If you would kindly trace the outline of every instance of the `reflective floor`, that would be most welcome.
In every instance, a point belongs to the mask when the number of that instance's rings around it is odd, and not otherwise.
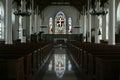
[[[72,63],[71,62],[66,51],[66,47],[65,49],[62,45],[58,45],[54,47],[54,50],[51,57],[50,58],[48,63],[49,63],[46,68],[47,68],[44,75],[43,76],[42,80],[74,80],[78,80],[75,74]],[[41,79],[36,78],[38,79],[36,80],[41,80]]]

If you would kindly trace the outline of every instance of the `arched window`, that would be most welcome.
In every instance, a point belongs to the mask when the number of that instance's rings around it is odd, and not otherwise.
[[[4,10],[2,2],[0,0],[0,39],[4,39]]]
[[[53,34],[53,19],[51,17],[49,20],[49,34]]]
[[[117,21],[120,22],[120,2],[117,9]]]
[[[72,20],[70,16],[68,19],[68,28],[69,26],[68,30],[68,34],[71,34],[72,32]]]
[[[61,12],[58,12],[55,18],[55,34],[66,34],[66,19],[64,13],[60,11]]]

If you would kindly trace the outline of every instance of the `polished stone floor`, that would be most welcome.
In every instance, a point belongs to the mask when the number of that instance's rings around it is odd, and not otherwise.
[[[60,44],[61,45],[54,46],[53,53],[52,51],[51,56],[48,63],[46,65],[45,72],[41,73],[43,72],[38,72],[37,77],[36,76],[35,80],[80,80],[82,79],[77,79],[76,74],[75,76],[75,72],[73,68],[73,65],[67,53],[65,46],[64,46]]]

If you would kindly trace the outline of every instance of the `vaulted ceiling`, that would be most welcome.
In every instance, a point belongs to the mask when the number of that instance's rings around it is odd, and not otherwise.
[[[96,0],[30,0],[26,0],[27,2],[27,6],[33,5],[32,4],[33,2],[34,6],[34,9],[36,9],[38,5],[39,10],[41,11],[45,8],[50,5],[59,5],[72,6],[76,8],[80,11],[82,11],[84,5],[86,10],[88,6],[88,1],[89,1],[90,5],[93,6],[94,5]],[[101,6],[105,3],[109,1],[107,0],[100,0],[101,2]],[[19,4],[20,4],[21,0],[15,0],[12,2],[15,2]]]

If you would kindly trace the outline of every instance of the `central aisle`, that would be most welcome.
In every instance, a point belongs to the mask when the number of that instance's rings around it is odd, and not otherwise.
[[[46,72],[44,78],[43,76],[43,80],[77,80],[77,79],[74,72],[72,68],[72,65],[69,59],[67,54],[65,53],[67,53],[65,48],[64,48],[60,46],[56,47],[55,46],[53,54],[50,60],[47,71]]]
[[[67,53],[66,46],[61,45],[58,45],[54,46],[54,47],[48,62],[47,63],[44,68],[45,68],[45,73],[40,72],[39,74],[38,72],[37,78],[34,80],[78,80],[75,74],[72,63],[70,60],[70,58]],[[42,73],[42,77],[40,77],[41,75]],[[80,78],[79,80],[81,80]]]

